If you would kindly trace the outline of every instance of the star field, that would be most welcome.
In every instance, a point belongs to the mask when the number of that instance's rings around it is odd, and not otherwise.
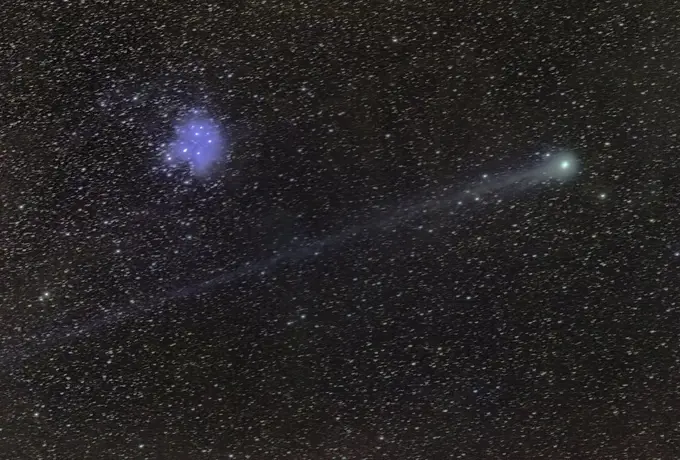
[[[680,345],[678,134],[680,75],[678,6],[668,2],[606,2],[584,5],[513,1],[433,2],[189,2],[9,2],[0,18],[0,443],[0,459],[393,459],[679,459]]]

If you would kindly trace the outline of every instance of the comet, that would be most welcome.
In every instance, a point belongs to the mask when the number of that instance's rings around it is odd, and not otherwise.
[[[545,154],[540,163],[518,170],[493,175],[485,174],[483,180],[463,187],[451,185],[430,190],[410,200],[401,202],[373,219],[347,226],[337,232],[313,241],[278,250],[273,255],[249,262],[233,270],[227,270],[199,283],[173,290],[145,305],[122,305],[113,311],[89,318],[87,322],[76,325],[54,326],[35,336],[43,338],[38,344],[30,341],[0,348],[0,365],[9,370],[11,364],[20,362],[50,347],[91,334],[102,329],[139,316],[159,312],[168,301],[202,294],[214,288],[228,284],[242,278],[254,276],[265,276],[282,263],[299,262],[317,257],[323,252],[336,249],[367,231],[393,231],[424,214],[451,210],[464,203],[474,201],[486,195],[497,195],[509,190],[522,190],[542,184],[560,184],[575,178],[579,172],[579,158],[573,151],[564,150]],[[219,160],[224,140],[210,119],[193,118],[180,125],[176,140],[171,149],[177,156],[171,160],[188,164],[195,172],[205,174]]]
[[[578,157],[573,151],[561,150],[554,153],[546,153],[540,163],[521,170],[499,175],[481,184],[474,184],[452,193],[449,186],[429,192],[426,198],[412,200],[410,204],[397,206],[393,210],[370,221],[346,227],[342,230],[319,240],[278,252],[272,257],[247,264],[235,270],[218,275],[201,283],[180,289],[170,294],[170,298],[184,297],[200,293],[217,286],[229,283],[246,276],[257,273],[264,274],[280,263],[303,260],[317,256],[324,250],[329,250],[340,245],[367,230],[391,230],[425,213],[449,209],[473,197],[477,198],[492,193],[516,188],[523,189],[541,184],[563,183],[575,177],[579,171]]]

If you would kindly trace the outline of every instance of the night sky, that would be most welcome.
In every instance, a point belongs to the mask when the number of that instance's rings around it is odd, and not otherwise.
[[[680,6],[676,2],[382,1],[64,1],[17,0],[4,3],[0,21],[0,459],[310,459],[422,459],[680,459],[680,286],[677,279],[680,260]],[[552,154],[575,158],[570,178],[539,177]]]

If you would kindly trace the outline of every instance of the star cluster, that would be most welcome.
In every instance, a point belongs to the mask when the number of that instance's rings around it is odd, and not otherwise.
[[[184,165],[189,167],[194,174],[203,175],[209,173],[212,167],[222,160],[228,161],[228,139],[224,139],[221,129],[212,119],[198,116],[195,110],[186,120],[182,121],[176,129],[175,138],[170,145],[170,149],[166,154],[166,162],[170,165]]]

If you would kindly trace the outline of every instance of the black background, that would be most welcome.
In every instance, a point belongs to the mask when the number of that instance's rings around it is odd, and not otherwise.
[[[61,2],[9,2],[0,19],[0,409],[0,458],[83,459],[343,459],[536,458],[565,459],[678,458],[678,294],[677,140],[680,49],[677,6],[672,2],[435,2],[205,2]],[[312,255],[276,258],[277,253],[320,241],[434,195],[451,196],[491,176],[536,165],[537,155],[555,148],[571,149],[580,155],[581,173],[570,183],[500,191],[401,222],[394,230],[371,226]],[[208,111],[232,136],[231,161],[203,180],[164,170],[160,154],[179,116],[194,108]],[[243,276],[202,289],[201,282],[236,273]]]

